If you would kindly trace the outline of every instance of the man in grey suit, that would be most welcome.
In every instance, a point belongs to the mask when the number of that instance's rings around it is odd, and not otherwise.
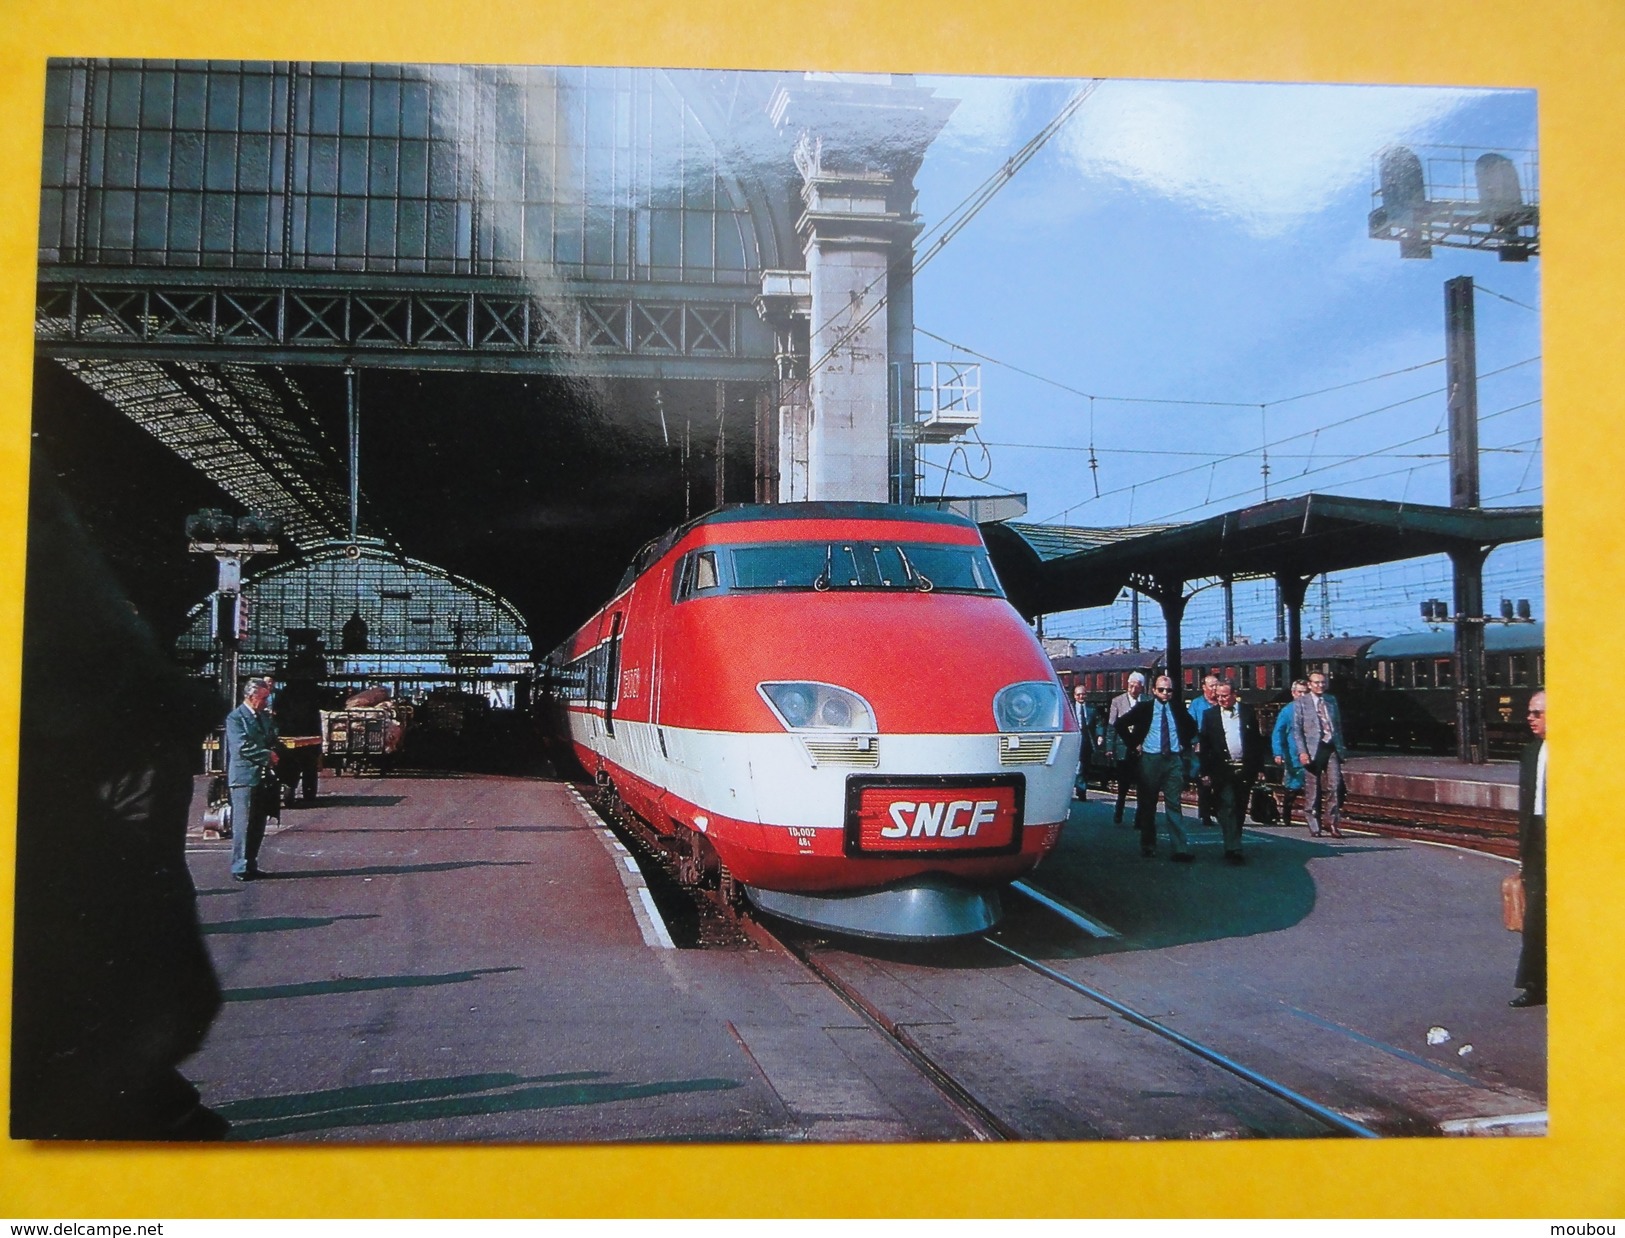
[[[245,682],[242,703],[228,714],[225,723],[226,745],[226,769],[233,823],[232,876],[237,881],[252,881],[263,875],[257,863],[270,805],[269,797],[278,792],[278,784],[272,775],[278,731],[265,705],[271,693],[271,683],[263,678],[252,678]]]
[[[1108,711],[1106,735],[1115,763],[1117,782],[1114,823],[1122,824],[1128,788],[1138,782],[1138,752],[1126,744],[1117,730],[1117,723],[1139,703],[1146,686],[1146,676],[1139,671],[1132,671],[1127,678],[1125,691],[1112,699]]]
[[[1346,749],[1338,704],[1334,696],[1326,694],[1327,680],[1325,673],[1313,671],[1308,678],[1310,693],[1294,705],[1291,744],[1294,755],[1305,772],[1306,819],[1311,835],[1319,836],[1323,829],[1333,837],[1343,837],[1339,826],[1343,799],[1342,762]]]

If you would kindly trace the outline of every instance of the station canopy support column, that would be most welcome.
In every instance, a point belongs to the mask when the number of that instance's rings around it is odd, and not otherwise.
[[[1301,613],[1308,587],[1314,577],[1295,574],[1277,573],[1274,578],[1286,617],[1286,638],[1288,646],[1289,682],[1304,678]]]
[[[1456,673],[1457,756],[1462,763],[1483,764],[1488,758],[1484,700],[1483,668],[1485,639],[1483,616],[1483,565],[1488,553],[1488,548],[1469,546],[1452,550],[1454,613],[1456,617],[1454,669]]]
[[[1182,695],[1182,637],[1181,632],[1183,617],[1190,598],[1183,591],[1184,581],[1176,575],[1157,574],[1131,577],[1130,586],[1156,601],[1162,612],[1165,625],[1165,673],[1172,679],[1176,697]]]

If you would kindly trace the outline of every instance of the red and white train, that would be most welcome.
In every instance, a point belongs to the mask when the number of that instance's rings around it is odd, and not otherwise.
[[[660,537],[638,553],[613,599],[547,658],[544,689],[562,709],[576,757],[676,852],[685,881],[715,876],[770,914],[842,932],[900,940],[980,932],[998,920],[1000,887],[1032,868],[1057,842],[1072,796],[1081,737],[1049,661],[1030,629],[1005,599],[975,524],[953,514],[881,504],[827,502],[722,508]]]

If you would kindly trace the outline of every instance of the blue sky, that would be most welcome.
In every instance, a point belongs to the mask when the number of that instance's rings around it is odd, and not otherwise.
[[[926,448],[923,487],[929,493],[1027,492],[1030,519],[1090,527],[1200,518],[1263,500],[1262,447],[1269,445],[1269,498],[1316,491],[1447,504],[1443,307],[1445,280],[1467,274],[1476,281],[1482,493],[1487,506],[1541,503],[1540,261],[1500,263],[1493,254],[1436,248],[1432,260],[1401,260],[1397,245],[1367,237],[1375,154],[1388,144],[1470,148],[1465,169],[1482,149],[1502,150],[1527,169],[1537,145],[1535,93],[1528,91],[1104,81],[1067,124],[918,276],[916,326],[1008,364],[982,364],[982,446]],[[918,208],[928,227],[944,217],[1056,113],[1079,83],[933,77],[920,82],[961,103],[918,174]],[[1333,576],[1327,589],[1332,631],[1384,633],[1419,628],[1418,601],[1451,596],[1448,561],[1432,558]],[[1541,544],[1498,549],[1486,564],[1485,598],[1529,598],[1543,617]],[[1098,648],[1127,638],[1129,606],[1051,616],[1045,629]],[[1274,636],[1272,587],[1237,585],[1237,630],[1261,639]],[[1183,639],[1198,644],[1222,633],[1220,591],[1207,590],[1189,605]],[[916,336],[918,359],[969,359],[938,339]],[[1323,630],[1318,584],[1306,604],[1305,629]],[[1145,606],[1146,643],[1161,644],[1161,614]]]

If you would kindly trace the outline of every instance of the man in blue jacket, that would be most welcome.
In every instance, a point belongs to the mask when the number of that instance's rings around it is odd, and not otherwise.
[[[1275,764],[1281,767],[1282,789],[1281,825],[1290,827],[1293,802],[1303,790],[1305,782],[1305,769],[1296,759],[1292,736],[1295,703],[1309,694],[1308,680],[1299,679],[1291,681],[1291,698],[1278,713],[1272,732],[1271,746]]]
[[[226,769],[233,823],[233,843],[231,873],[235,880],[247,882],[263,875],[257,863],[270,805],[270,796],[277,793],[278,785],[272,775],[278,733],[266,705],[272,685],[264,678],[252,678],[245,682],[242,703],[226,716]]]

